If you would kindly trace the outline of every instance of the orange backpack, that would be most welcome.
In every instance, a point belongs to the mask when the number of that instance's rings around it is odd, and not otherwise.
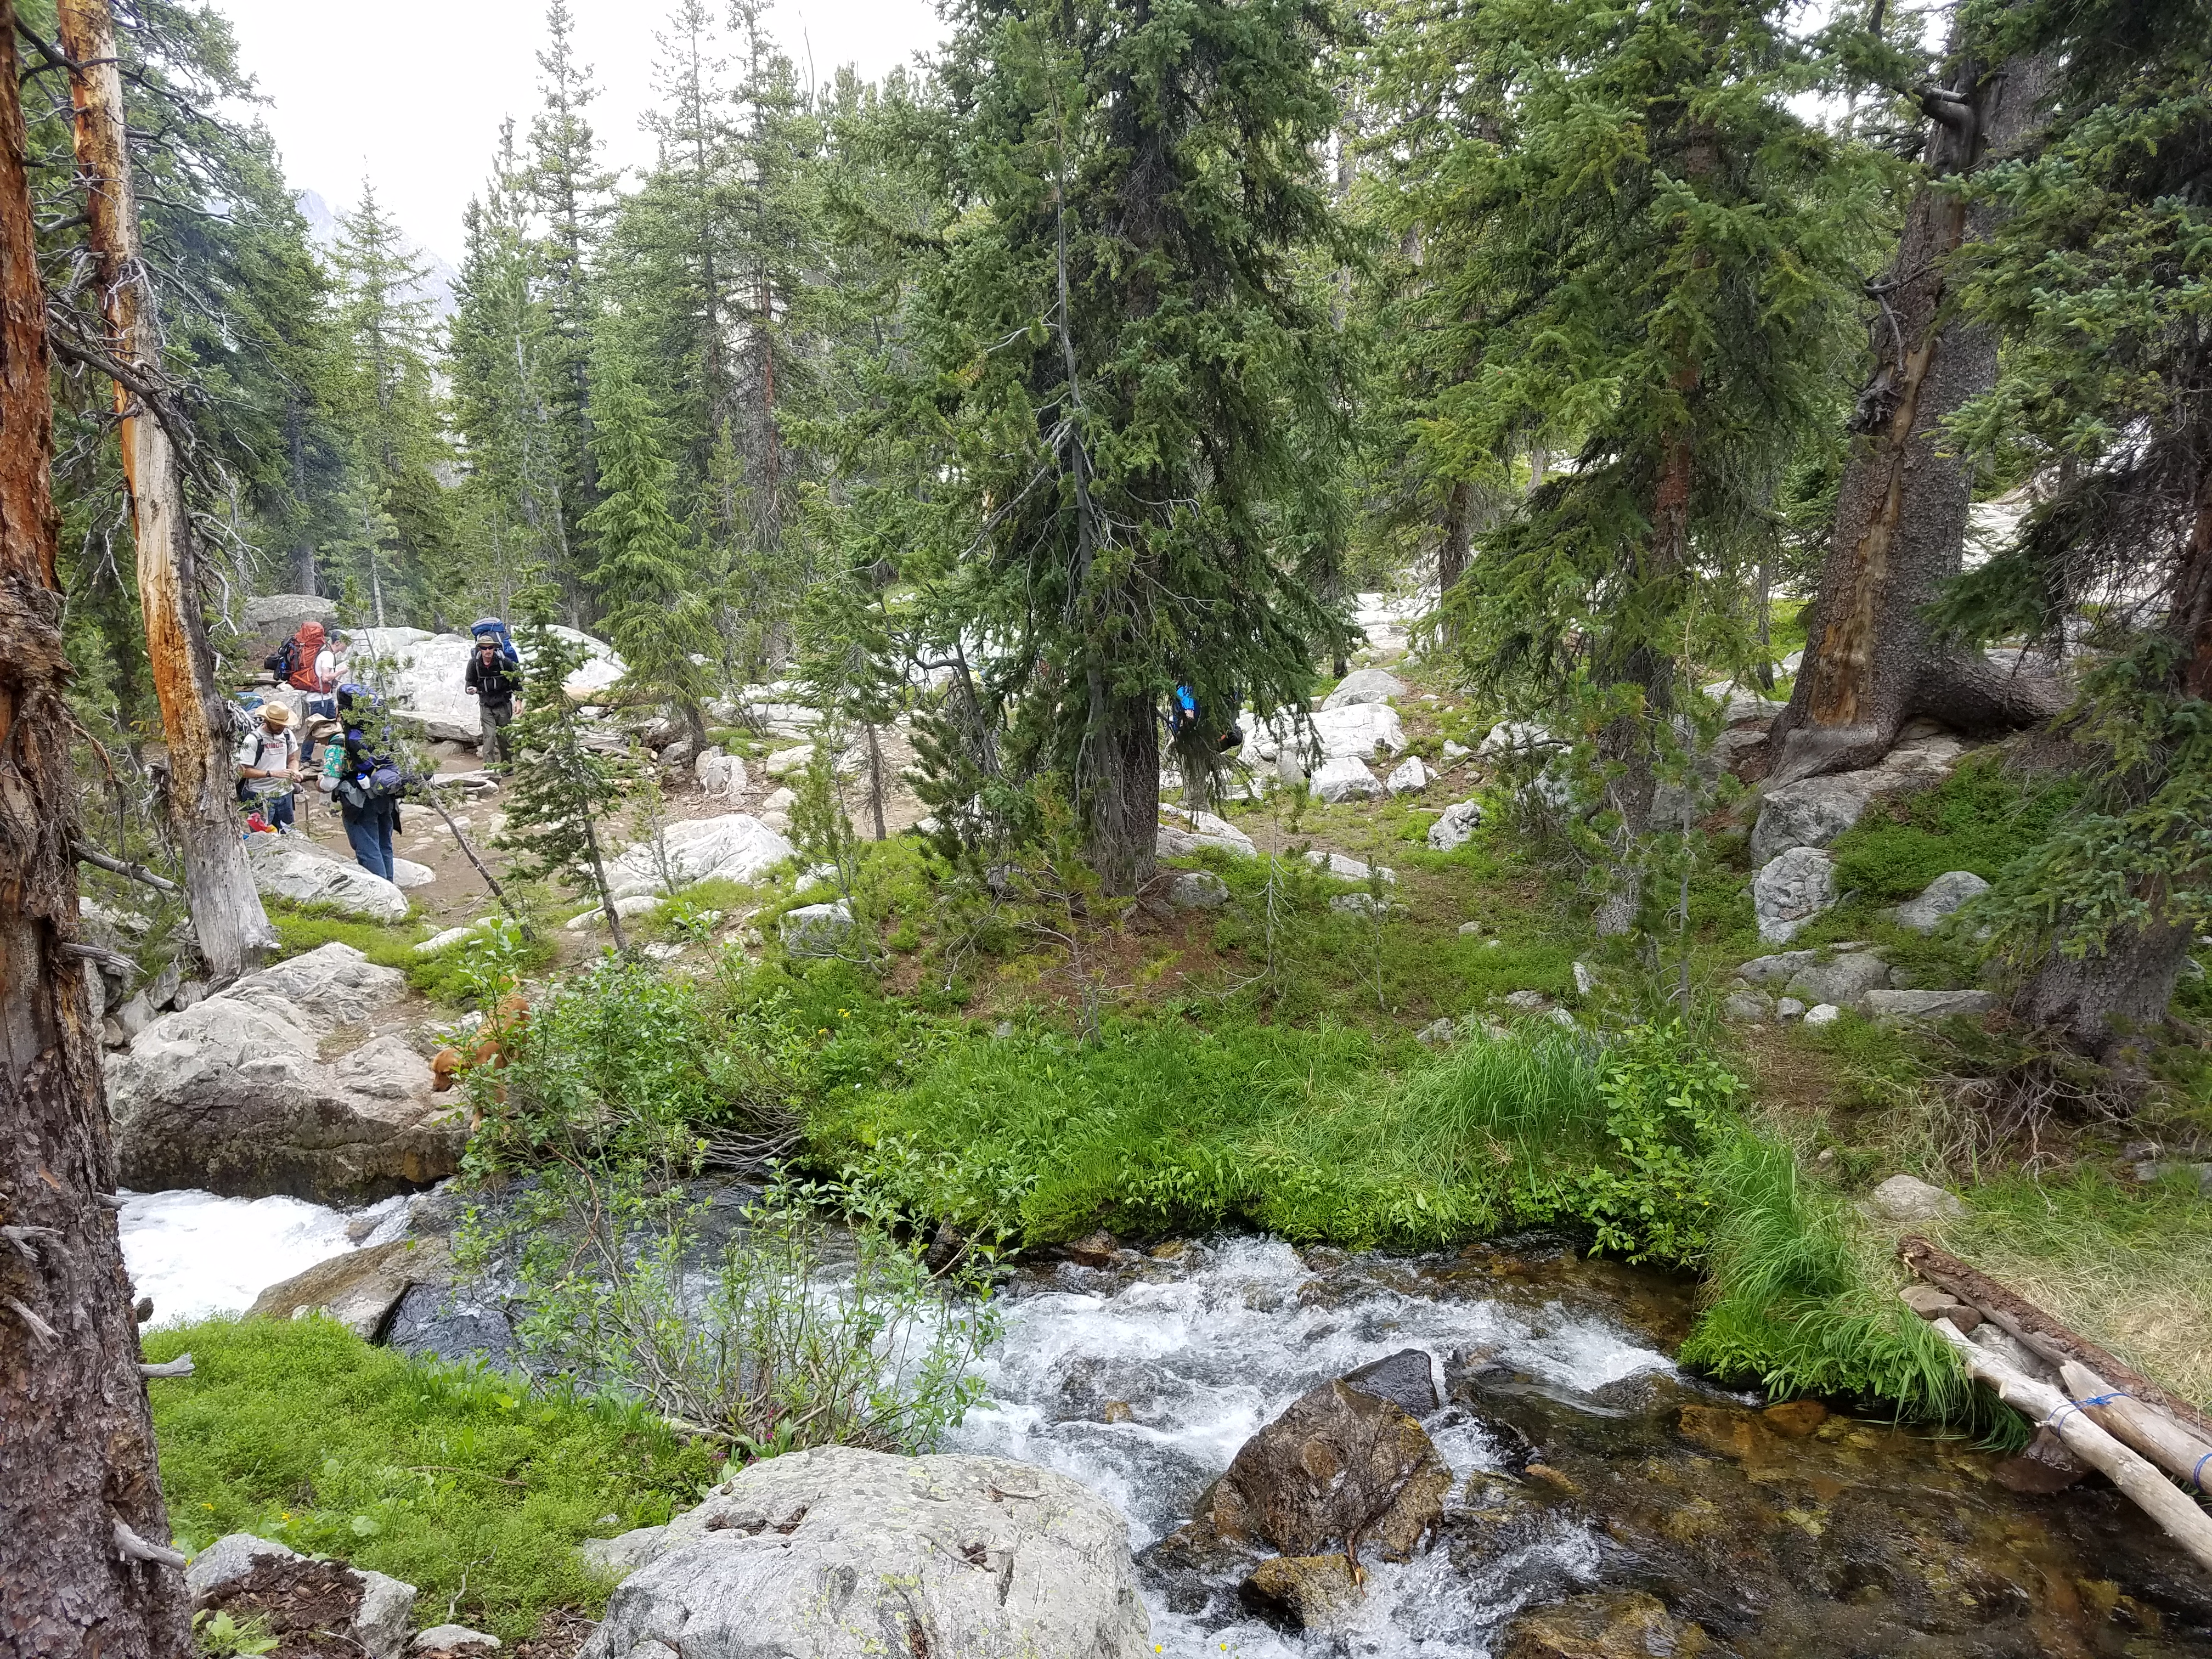
[[[320,684],[315,672],[316,660],[325,645],[325,630],[321,623],[311,621],[303,624],[294,636],[289,653],[292,660],[289,682],[294,688],[322,694],[331,689]]]

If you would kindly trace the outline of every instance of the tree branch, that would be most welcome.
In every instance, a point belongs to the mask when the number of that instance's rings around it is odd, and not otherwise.
[[[112,1517],[113,1540],[119,1554],[125,1559],[179,1569],[187,1565],[188,1557],[175,1549],[151,1543],[143,1539],[118,1517]]]
[[[109,855],[81,841],[74,843],[72,851],[78,861],[138,882],[161,891],[175,895],[182,890],[177,884],[140,865]]]

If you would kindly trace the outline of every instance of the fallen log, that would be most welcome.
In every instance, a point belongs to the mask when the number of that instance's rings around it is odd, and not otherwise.
[[[2101,1426],[2164,1470],[2203,1492],[2212,1475],[2212,1441],[2203,1439],[2162,1412],[2112,1385],[2088,1367],[2069,1360],[2061,1367],[2061,1376],[2068,1391]]]
[[[1897,1246],[1898,1257],[1921,1277],[1966,1302],[2055,1366],[2070,1360],[2085,1365],[2141,1401],[2160,1408],[2197,1434],[2212,1442],[2212,1418],[2193,1403],[2173,1395],[2114,1355],[2076,1333],[2033,1304],[1922,1237],[1907,1236]]]
[[[2154,1519],[2206,1571],[2212,1572],[2212,1516],[2146,1460],[2092,1420],[2087,1411],[2057,1389],[2027,1377],[2008,1362],[1971,1342],[1948,1319],[1939,1317],[1929,1324],[1958,1350],[1969,1374],[1990,1388],[2002,1401],[2057,1437],[2069,1450],[2108,1477],[2123,1494]]]

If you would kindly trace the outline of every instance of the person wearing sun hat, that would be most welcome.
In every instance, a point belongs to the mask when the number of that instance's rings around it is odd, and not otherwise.
[[[300,754],[297,737],[291,729],[294,716],[289,706],[271,699],[259,708],[260,720],[241,741],[237,756],[240,799],[258,811],[270,828],[289,834],[294,823],[294,790],[299,775]]]

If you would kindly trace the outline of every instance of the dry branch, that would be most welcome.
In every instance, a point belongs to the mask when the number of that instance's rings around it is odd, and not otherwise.
[[[2212,1442],[2203,1439],[2160,1410],[2111,1385],[2091,1369],[2070,1359],[2059,1368],[2066,1389],[2101,1426],[2161,1468],[2203,1491],[2205,1480],[2212,1477]]]
[[[1930,1325],[1957,1349],[1969,1373],[2041,1427],[2047,1427],[2070,1451],[2107,1476],[2120,1491],[2160,1525],[2201,1567],[2212,1573],[2212,1516],[2145,1459],[2110,1434],[2060,1389],[2029,1378],[2003,1358],[1971,1342],[1948,1318],[1937,1318]]]

